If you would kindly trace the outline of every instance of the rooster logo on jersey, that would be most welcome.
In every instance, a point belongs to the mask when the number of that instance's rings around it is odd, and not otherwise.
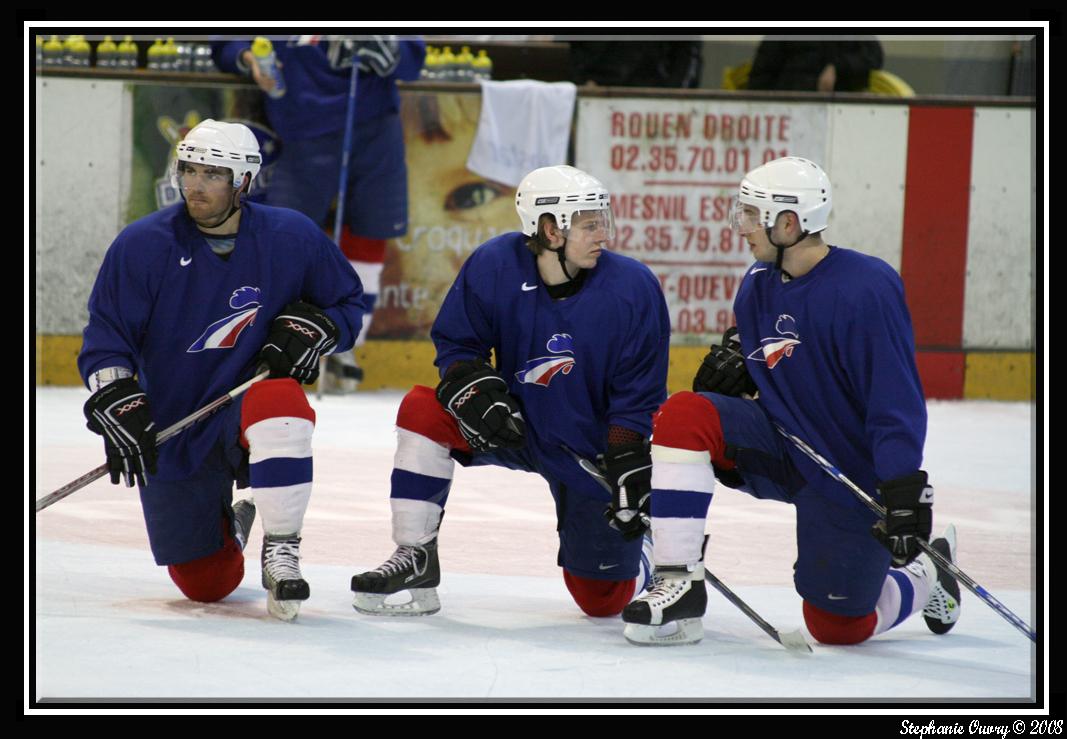
[[[533,384],[548,387],[553,378],[558,374],[569,374],[575,363],[573,356],[573,339],[569,334],[554,334],[546,344],[548,351],[552,352],[554,356],[544,356],[528,360],[522,370],[515,374],[518,381],[525,384]],[[572,356],[563,356],[567,354]]]
[[[255,287],[245,286],[234,291],[229,300],[229,307],[239,311],[213,323],[212,323],[190,347],[186,353],[194,353],[209,349],[227,349],[233,347],[243,330],[254,323],[260,304],[260,289]]]
[[[767,363],[768,369],[772,369],[783,359],[791,356],[795,348],[800,342],[795,319],[787,314],[780,314],[775,325],[776,336],[761,339],[761,347],[750,354],[747,358],[752,360]]]

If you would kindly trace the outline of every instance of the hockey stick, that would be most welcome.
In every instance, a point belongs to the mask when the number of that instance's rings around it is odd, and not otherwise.
[[[783,633],[778,631],[761,617],[739,597],[734,593],[720,580],[705,568],[705,579],[710,583],[728,600],[741,610],[758,626],[773,639],[787,649],[793,652],[809,653],[813,651],[800,630]]]
[[[968,576],[953,563],[948,560],[926,542],[920,539],[919,547],[932,558],[936,564],[949,571],[960,582],[1009,622],[1036,643],[1036,634],[1024,621]],[[846,486],[873,512],[884,519],[886,514],[885,508],[855,484],[827,460],[816,452],[805,442],[776,424],[776,429],[802,452],[816,463],[828,474]]]
[[[341,248],[341,238],[347,190],[347,181],[352,142],[352,130],[355,118],[358,83],[359,63],[357,58],[353,60],[346,111],[345,133],[343,140],[340,175],[337,198],[337,206],[335,211],[334,240],[339,249]],[[320,358],[320,368],[319,379],[316,392],[316,399],[321,401],[325,379],[327,358],[324,356]]]
[[[270,372],[264,371],[231,391],[160,432],[156,440],[157,445],[176,435],[188,427],[211,414],[243,393],[254,383],[267,377]],[[35,506],[35,513],[68,496],[108,473],[108,465],[105,463],[73,481],[36,501]]]
[[[710,583],[728,600],[738,608],[774,640],[791,652],[804,653],[811,653],[812,650],[800,630],[784,633],[779,632],[705,567],[705,579]],[[602,472],[589,460],[579,455],[564,444],[562,448],[576,461],[583,470],[589,474],[609,493],[613,493],[612,487]]]

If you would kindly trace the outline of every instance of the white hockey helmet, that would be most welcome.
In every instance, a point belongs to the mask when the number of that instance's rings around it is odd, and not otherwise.
[[[603,184],[596,178],[576,168],[564,164],[536,169],[524,177],[517,190],[516,205],[522,232],[528,236],[536,235],[541,214],[554,215],[557,226],[565,232],[570,228],[576,215],[583,212],[600,211],[605,217],[609,240],[614,238],[614,224],[609,193]]]
[[[243,124],[224,122],[206,119],[189,131],[182,141],[178,143],[172,176],[172,185],[179,187],[177,175],[179,163],[184,162],[228,168],[233,174],[233,185],[235,190],[240,188],[245,174],[250,174],[250,186],[260,169],[262,159],[257,139],[250,129]]]
[[[732,225],[742,233],[749,233],[754,226],[773,227],[779,214],[788,211],[797,213],[802,231],[808,234],[818,233],[827,227],[832,204],[832,193],[831,184],[825,172],[814,162],[800,157],[783,157],[769,162],[749,172],[742,180],[732,213]],[[744,214],[744,205],[753,206],[759,210],[758,224]]]

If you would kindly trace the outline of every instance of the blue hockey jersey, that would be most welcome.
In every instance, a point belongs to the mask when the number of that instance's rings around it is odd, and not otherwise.
[[[670,321],[660,284],[648,268],[631,258],[605,250],[576,295],[560,301],[552,300],[540,279],[535,260],[521,233],[509,233],[491,239],[471,254],[446,297],[430,333],[437,350],[436,364],[442,374],[457,360],[495,357],[496,367],[523,408],[528,446],[537,453],[545,467],[563,480],[576,469],[562,449],[563,444],[589,459],[605,450],[609,424],[623,426],[648,437],[651,432],[651,417],[666,398]]]
[[[296,41],[275,40],[274,47],[276,57],[281,63],[287,91],[281,98],[264,97],[266,113],[271,126],[284,142],[309,139],[344,130],[350,83],[351,69],[333,69],[327,59],[325,42],[298,45]],[[372,72],[359,72],[355,118],[356,123],[399,111],[399,94],[396,87],[396,80],[417,80],[426,54],[423,40],[404,40],[399,42],[399,64],[392,74],[383,78]],[[238,73],[237,59],[240,53],[250,47],[250,40],[212,43],[215,64],[224,71]]]
[[[757,261],[746,273],[735,300],[734,311],[748,371],[759,388],[758,402],[773,420],[826,457],[861,488],[873,493],[877,483],[915,471],[921,467],[926,428],[926,407],[915,362],[912,326],[900,277],[885,261],[847,249],[834,247],[808,274],[784,283],[771,264]],[[826,490],[841,486],[787,441],[793,461],[811,485]]]
[[[324,309],[341,330],[336,352],[350,349],[360,329],[365,308],[360,280],[340,251],[311,220],[295,211],[247,203],[243,204],[235,248],[227,261],[214,254],[180,202],[128,225],[109,247],[89,300],[90,315],[77,365],[84,380],[101,368],[120,366],[135,372],[149,400],[158,429],[165,428],[249,379],[275,316],[290,302],[301,299]],[[221,414],[215,414],[160,446],[158,477],[163,480],[183,480],[197,469],[220,434]]]

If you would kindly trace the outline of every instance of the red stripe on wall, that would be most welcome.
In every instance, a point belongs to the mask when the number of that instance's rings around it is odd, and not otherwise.
[[[905,186],[901,272],[914,327],[917,351],[922,355],[929,348],[960,350],[962,346],[963,320],[974,112],[972,107],[958,108],[912,106],[909,113],[908,147]],[[959,362],[947,360],[948,355],[928,357],[919,363],[920,374],[928,397],[962,397],[962,353]],[[952,389],[956,394],[941,394]]]
[[[965,369],[965,353],[961,351],[944,352],[931,351],[916,353],[916,361],[925,397],[929,399],[958,399],[963,397]]]

